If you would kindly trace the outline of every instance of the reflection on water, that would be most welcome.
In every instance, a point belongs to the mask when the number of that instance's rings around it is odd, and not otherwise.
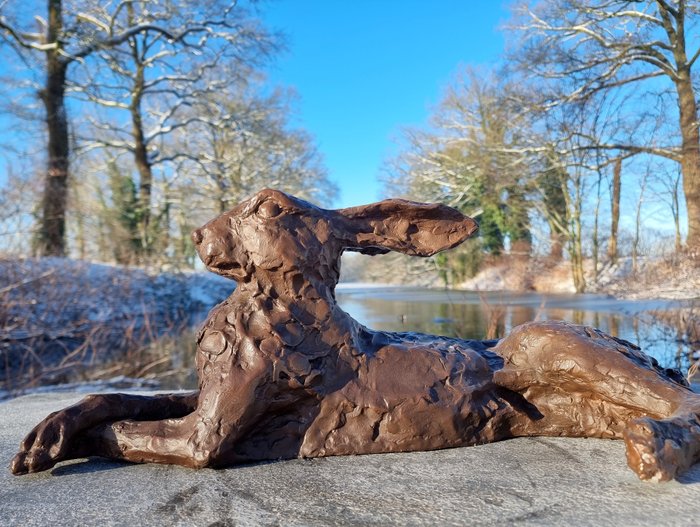
[[[580,324],[595,326],[605,332],[636,344],[666,367],[675,367],[687,372],[693,351],[690,346],[678,340],[676,331],[656,321],[648,313],[652,310],[661,311],[678,308],[686,305],[679,301],[657,300],[632,301],[615,299],[599,295],[547,295],[534,293],[480,292],[439,290],[401,287],[371,288],[347,286],[339,287],[336,297],[341,307],[357,320],[370,328],[389,331],[413,331],[475,339],[502,337],[517,325],[534,320],[560,319]]]

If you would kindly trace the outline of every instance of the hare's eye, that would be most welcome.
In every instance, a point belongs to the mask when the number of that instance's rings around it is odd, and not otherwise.
[[[274,201],[267,200],[260,205],[257,210],[258,215],[264,218],[272,218],[277,216],[283,211]]]

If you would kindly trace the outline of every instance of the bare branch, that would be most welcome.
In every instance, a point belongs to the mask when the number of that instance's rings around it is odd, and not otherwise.
[[[21,47],[26,49],[45,52],[58,49],[58,44],[54,42],[52,43],[41,43],[41,35],[37,34],[25,33],[19,32],[6,22],[5,17],[0,17],[0,29],[5,30],[15,43]]]
[[[675,161],[681,161],[681,153],[679,148],[663,148],[624,144],[591,144],[573,147],[573,150],[582,151],[605,150],[615,150],[627,152],[633,154],[646,153],[666,158]]]

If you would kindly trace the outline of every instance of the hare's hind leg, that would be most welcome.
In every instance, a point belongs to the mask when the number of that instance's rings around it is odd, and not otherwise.
[[[61,461],[92,455],[100,455],[99,448],[89,437],[89,432],[96,427],[122,419],[161,419],[185,415],[193,411],[197,403],[198,391],[188,393],[145,396],[126,394],[103,394],[89,395],[79,402],[69,407],[51,414],[38,424],[24,439],[10,466],[11,472],[17,475],[49,469]]]
[[[655,481],[666,481],[672,479],[686,470],[700,460],[700,404],[696,404],[696,411],[680,412],[673,416],[665,419],[656,419],[649,417],[639,417],[629,422],[624,432],[628,465],[638,474],[641,479]]]
[[[700,395],[693,393],[676,373],[659,367],[657,363],[634,346],[589,327],[551,321],[526,324],[518,327],[493,350],[504,358],[504,367],[495,373],[495,381],[502,386],[519,393],[539,410],[539,419],[516,416],[511,427],[513,435],[558,435],[625,438],[629,466],[643,479],[668,480],[688,468],[700,458]]]

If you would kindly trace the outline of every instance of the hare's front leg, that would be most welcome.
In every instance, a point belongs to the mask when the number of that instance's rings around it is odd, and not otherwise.
[[[198,395],[197,391],[188,393],[144,396],[126,394],[103,394],[89,395],[79,402],[69,407],[51,414],[42,421],[26,436],[11,463],[11,472],[17,475],[49,469],[61,461],[95,454],[88,438],[88,433],[93,428],[125,418],[138,419],[163,419],[169,417],[178,417],[192,412],[196,406]]]
[[[145,421],[129,420],[119,421],[91,429],[90,435],[95,445],[94,455],[140,463],[146,462],[171,463],[196,468],[231,465],[236,462],[234,448],[238,440],[248,432],[264,415],[270,400],[262,393],[270,387],[269,365],[260,357],[253,357],[244,369],[236,366],[225,374],[217,371],[211,373],[202,386],[196,408],[193,412],[180,418]]]

